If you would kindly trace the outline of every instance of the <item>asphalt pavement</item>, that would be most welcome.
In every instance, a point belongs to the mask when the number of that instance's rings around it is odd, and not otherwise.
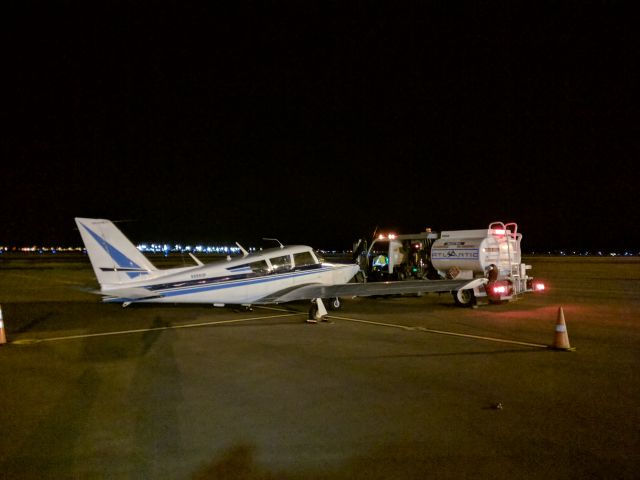
[[[469,309],[456,308],[450,295],[345,299],[341,310],[330,313],[329,322],[306,324],[307,306],[304,302],[244,311],[208,306],[136,305],[126,308],[101,302],[84,288],[96,283],[87,259],[50,260],[46,258],[0,260],[0,301],[9,343],[0,346],[0,478],[325,478],[329,479],[498,478],[636,478],[640,465],[640,390],[638,367],[640,340],[640,258],[529,257],[533,274],[547,282],[545,294],[529,294],[512,303]],[[562,306],[573,352],[558,352],[546,347],[553,343],[558,308]]]

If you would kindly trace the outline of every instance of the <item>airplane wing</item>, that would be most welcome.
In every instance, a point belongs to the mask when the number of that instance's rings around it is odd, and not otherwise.
[[[486,283],[486,279],[479,278],[472,280],[425,280],[358,283],[351,283],[332,285],[312,284],[297,286],[275,292],[254,302],[254,304],[284,303],[299,300],[322,298],[345,297],[378,296],[401,294],[436,292],[448,292],[476,288]]]

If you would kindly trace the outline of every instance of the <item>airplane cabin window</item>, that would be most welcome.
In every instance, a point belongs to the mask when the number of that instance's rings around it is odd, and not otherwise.
[[[274,270],[275,271],[280,271],[289,270],[291,267],[291,258],[288,254],[284,256],[275,257],[269,259]]]
[[[259,261],[258,261],[250,263],[249,266],[251,268],[252,272],[260,274],[264,274],[268,273],[269,269],[268,268],[267,262],[263,260]]]

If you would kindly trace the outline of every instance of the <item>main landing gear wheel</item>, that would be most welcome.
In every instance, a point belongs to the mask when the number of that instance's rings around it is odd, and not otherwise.
[[[472,289],[468,289],[462,290],[463,289],[452,292],[453,297],[456,305],[467,308],[472,306],[475,302],[475,297],[474,293]]]
[[[309,310],[307,321],[307,323],[317,323],[317,316],[318,308],[317,304],[313,301]]]
[[[327,322],[331,322],[326,318],[327,312],[322,299],[318,298],[312,300],[311,303],[308,316],[307,323],[318,323],[318,321]]]

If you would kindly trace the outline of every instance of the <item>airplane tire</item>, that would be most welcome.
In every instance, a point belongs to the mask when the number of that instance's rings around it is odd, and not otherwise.
[[[339,297],[333,297],[328,304],[330,310],[339,310],[341,307],[341,301]]]
[[[453,297],[456,305],[467,308],[472,306],[475,302],[475,297],[474,293],[472,289],[466,289],[464,290],[459,290],[452,292]]]

